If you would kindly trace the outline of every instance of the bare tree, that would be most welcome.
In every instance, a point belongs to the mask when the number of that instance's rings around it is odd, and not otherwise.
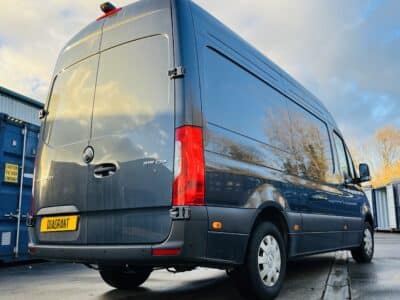
[[[375,135],[383,165],[384,168],[388,168],[394,165],[399,158],[400,152],[400,130],[392,127],[385,127],[378,130]]]

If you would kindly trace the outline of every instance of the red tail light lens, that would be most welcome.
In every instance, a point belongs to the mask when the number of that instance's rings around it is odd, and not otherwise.
[[[205,182],[205,174],[204,153],[202,128],[191,126],[184,126],[176,129],[175,146],[174,182],[173,189],[173,200],[172,202],[174,206],[204,206]]]
[[[181,250],[182,249],[176,248],[173,248],[169,249],[152,249],[152,256],[175,256],[180,254]]]

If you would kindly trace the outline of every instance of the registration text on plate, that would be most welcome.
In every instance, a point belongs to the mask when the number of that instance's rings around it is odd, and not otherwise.
[[[77,230],[78,220],[78,216],[76,215],[72,215],[74,216],[61,216],[49,217],[45,217],[41,220],[41,224],[40,231],[43,232],[50,232],[69,231],[73,231]]]

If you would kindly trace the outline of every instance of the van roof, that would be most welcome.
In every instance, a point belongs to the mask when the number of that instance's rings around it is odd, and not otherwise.
[[[86,26],[68,41],[61,51],[55,68],[54,75],[73,64],[99,52],[104,49],[104,40],[102,44],[102,34],[108,31],[115,29],[120,26],[127,24],[131,20],[137,19],[150,13],[154,13],[163,9],[170,7],[170,1],[160,0],[147,0],[145,1],[138,1],[123,7],[116,12],[109,16],[95,20]],[[118,33],[116,33],[114,38],[118,39]]]
[[[253,61],[253,64],[260,65],[277,78],[276,84],[280,90],[295,101],[309,109],[334,127],[338,128],[334,119],[323,103],[290,75],[274,63],[262,53],[210,14],[195,4],[190,0],[171,0],[176,2],[176,6],[183,2],[189,2],[197,18],[203,19],[207,26],[213,28],[212,33],[218,36],[219,39],[230,44],[231,47],[239,52],[243,51],[244,54]],[[55,70],[55,75],[63,69],[76,62],[97,53],[101,50],[101,37],[102,33],[124,24],[130,19],[134,18],[136,19],[142,16],[170,6],[170,1],[158,0],[148,0],[144,1],[138,1],[128,5],[111,17],[106,18],[96,21],[94,21],[84,28],[67,43],[61,52]],[[178,24],[184,28],[191,28],[186,24]]]
[[[198,18],[204,19],[203,25],[213,28],[212,35],[227,44],[233,49],[243,54],[255,64],[258,65],[262,65],[266,72],[272,74],[277,80],[274,84],[278,84],[280,90],[290,97],[321,117],[337,129],[337,125],[331,114],[322,102],[302,85],[286,72],[269,59],[266,55],[261,52],[225,25],[196,4],[192,3],[195,12],[193,14],[197,15]],[[203,31],[203,26],[201,26]]]

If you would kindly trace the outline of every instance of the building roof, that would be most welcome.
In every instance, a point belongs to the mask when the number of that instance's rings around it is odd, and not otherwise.
[[[23,95],[10,90],[1,86],[0,87],[0,93],[8,96],[16,100],[21,102],[32,106],[36,108],[41,109],[44,107],[44,104],[38,101]]]

